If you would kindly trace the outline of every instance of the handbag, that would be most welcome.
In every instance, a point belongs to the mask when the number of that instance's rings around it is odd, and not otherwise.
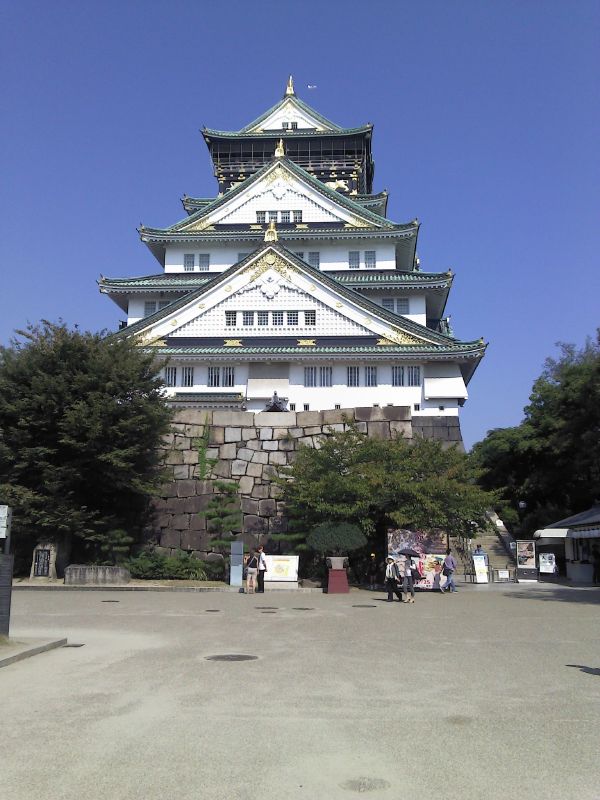
[[[413,581],[414,582],[418,581],[422,579],[422,577],[417,568],[411,568],[411,573]]]

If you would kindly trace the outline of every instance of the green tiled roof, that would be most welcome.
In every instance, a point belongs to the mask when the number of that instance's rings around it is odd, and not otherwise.
[[[244,129],[238,132],[230,131],[223,131],[206,128],[202,129],[202,133],[206,139],[216,139],[220,138],[235,139],[248,139],[265,138],[267,139],[315,137],[315,136],[332,137],[342,137],[354,135],[358,135],[371,132],[373,126],[369,125],[353,128],[323,129],[273,129],[262,131],[252,131]]]
[[[446,273],[431,273],[391,271],[387,273],[382,272],[373,274],[366,271],[349,272],[333,272],[332,277],[343,284],[360,286],[371,285],[375,286],[400,284],[407,285],[414,285],[418,287],[437,286],[441,288],[452,285],[453,276]]]
[[[466,358],[478,358],[482,356],[485,350],[485,345],[480,342],[461,342],[444,346],[399,345],[395,344],[389,345],[313,346],[275,346],[229,347],[221,346],[158,347],[146,348],[164,355],[226,355],[231,358],[237,355],[280,355],[284,356],[296,354],[309,355],[336,355],[340,354],[369,355],[380,355],[384,357],[398,354],[420,358],[426,355],[450,355],[455,358],[462,355]]]
[[[215,273],[204,274],[200,273],[159,273],[161,274],[136,277],[114,278],[102,277],[98,282],[101,290],[108,288],[116,290],[127,289],[154,289],[166,291],[171,290],[193,289],[203,285],[214,277]]]

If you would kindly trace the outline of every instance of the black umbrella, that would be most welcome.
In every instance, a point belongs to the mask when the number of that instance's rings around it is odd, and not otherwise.
[[[419,557],[421,553],[419,553],[413,549],[407,548],[398,551],[398,554],[401,555],[409,557]]]

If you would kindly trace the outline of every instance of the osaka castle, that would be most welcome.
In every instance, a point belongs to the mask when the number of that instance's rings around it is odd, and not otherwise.
[[[143,277],[102,277],[98,285],[126,314],[118,336],[135,336],[141,347],[151,348],[161,362],[169,401],[176,407],[300,411],[387,405],[410,407],[412,415],[455,416],[468,397],[467,386],[486,349],[483,340],[461,341],[453,336],[445,310],[453,279],[452,271],[422,272],[417,254],[418,219],[399,223],[387,217],[388,193],[373,191],[372,124],[344,128],[321,115],[298,97],[290,76],[282,100],[238,131],[202,129],[219,189],[214,198],[182,197],[186,217],[165,228],[140,226],[139,235],[159,266]]]

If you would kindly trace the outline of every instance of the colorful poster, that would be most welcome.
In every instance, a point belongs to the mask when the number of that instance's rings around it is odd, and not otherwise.
[[[556,570],[556,562],[554,553],[539,553],[539,569],[540,573],[555,574]]]
[[[536,570],[535,542],[531,541],[516,541],[517,549],[517,565],[519,569],[531,569]]]
[[[488,573],[488,567],[486,563],[487,556],[483,555],[472,555],[475,574],[475,582],[479,584],[489,582]]]
[[[442,576],[442,567],[445,556],[446,546],[446,535],[442,531],[426,532],[403,529],[390,529],[388,533],[388,554],[401,564],[404,558],[399,551],[405,549],[411,549],[418,553],[418,557],[412,556],[412,566],[417,569],[421,577],[415,581],[415,586],[421,589],[440,589],[446,582],[446,577]]]
[[[267,571],[265,575],[265,581],[285,581],[298,582],[298,574],[299,556],[291,555],[265,555],[267,567]]]

